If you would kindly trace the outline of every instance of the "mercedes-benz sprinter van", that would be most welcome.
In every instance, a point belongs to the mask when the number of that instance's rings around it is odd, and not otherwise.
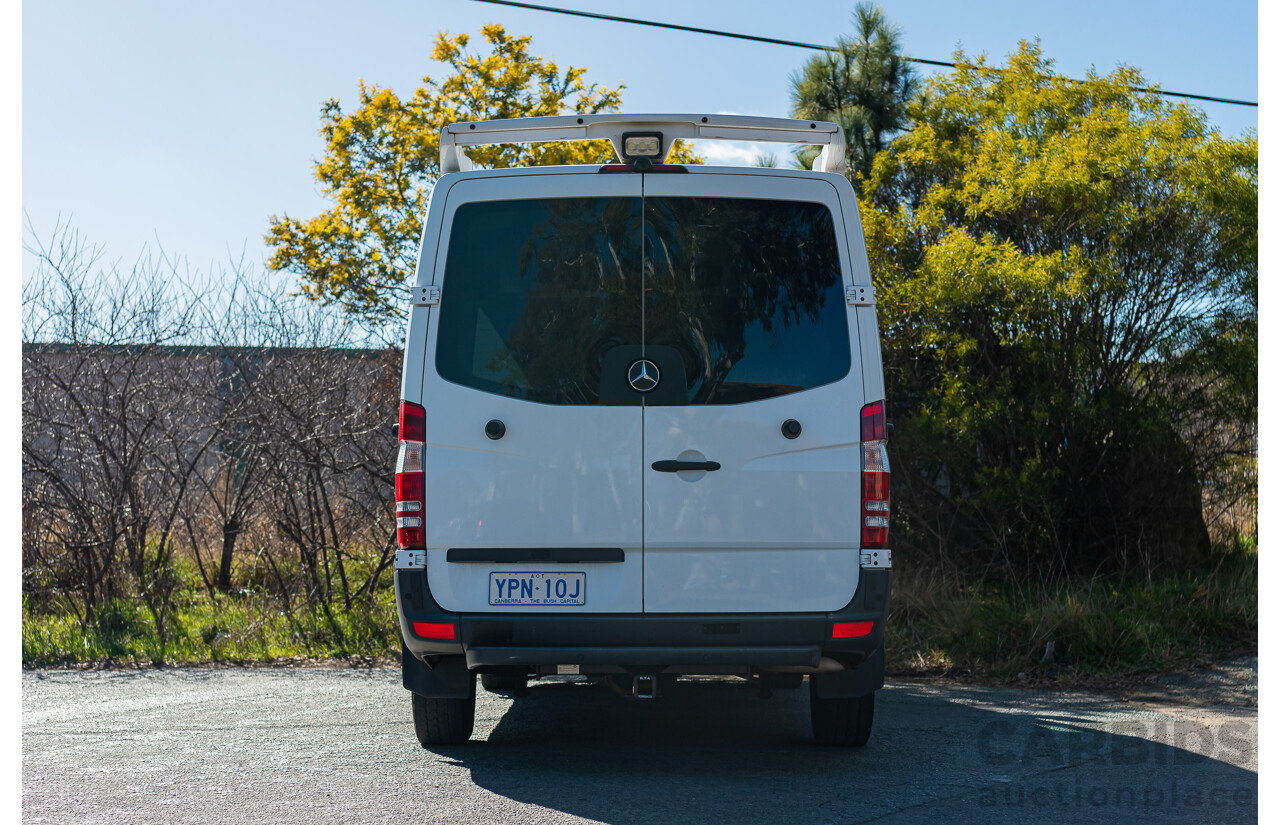
[[[466,741],[472,733],[477,673],[486,689],[520,696],[530,680],[568,674],[610,682],[638,698],[652,698],[679,675],[728,673],[772,687],[798,687],[807,674],[814,735],[823,744],[863,745],[870,734],[875,691],[883,685],[883,628],[890,588],[889,491],[883,376],[872,286],[854,191],[843,175],[844,138],[836,124],[722,115],[590,115],[454,124],[441,133],[441,175],[432,193],[411,295],[398,430],[396,600],[403,641],[403,684],[411,693],[415,729],[423,747]],[[814,171],[664,164],[675,139],[767,141],[822,145]],[[464,151],[472,145],[604,138],[615,146],[618,164],[475,170]]]

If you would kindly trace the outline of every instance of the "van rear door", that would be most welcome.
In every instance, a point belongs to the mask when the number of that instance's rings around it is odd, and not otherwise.
[[[864,401],[855,312],[845,303],[852,259],[838,192],[829,181],[796,177],[691,172],[685,175],[644,175],[645,352],[662,374],[663,393],[655,388],[644,401],[644,609],[648,612],[785,612],[837,610],[851,601],[859,576],[859,410]]]
[[[428,579],[432,594],[445,610],[463,612],[639,612],[642,608],[642,406],[614,391],[624,378],[608,382],[602,364],[641,346],[641,175],[597,175],[593,169],[519,175],[494,172],[458,180],[432,198],[443,198],[442,233],[431,282],[443,288],[426,336],[422,402],[426,410],[425,513]]]

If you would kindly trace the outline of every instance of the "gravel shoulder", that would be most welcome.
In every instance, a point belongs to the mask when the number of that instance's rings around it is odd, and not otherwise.
[[[1011,687],[1062,693],[1086,692],[1109,696],[1121,701],[1176,704],[1203,707],[1229,707],[1256,708],[1258,704],[1258,655],[1252,654],[1235,656],[1214,661],[1202,661],[1163,673],[1149,674],[1075,674],[1066,678],[1052,679],[1036,674],[1013,682],[966,674],[926,674],[894,673],[891,678],[904,683],[938,685]]]

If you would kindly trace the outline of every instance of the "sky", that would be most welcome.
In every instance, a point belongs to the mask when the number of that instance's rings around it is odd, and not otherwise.
[[[332,96],[350,104],[361,79],[409,96],[426,75],[446,76],[428,57],[438,31],[478,33],[484,23],[500,22],[512,33],[533,35],[533,51],[566,66],[587,66],[587,80],[611,87],[625,83],[625,110],[635,112],[716,112],[789,117],[789,77],[812,51],[454,0],[373,3],[223,0],[217,3],[44,1],[22,4],[21,201],[31,233],[46,240],[59,222],[68,223],[113,259],[129,263],[149,244],[204,271],[237,257],[260,267],[268,252],[262,239],[272,215],[313,216],[328,206],[311,172],[324,147],[318,135],[320,104]],[[1228,0],[1211,6],[1179,0],[1048,3],[1002,0],[939,3],[922,0],[881,0],[886,12],[902,28],[904,51],[909,56],[948,60],[957,47],[1001,63],[1021,39],[1038,38],[1060,72],[1073,76],[1132,64],[1165,89],[1256,101],[1258,97],[1257,4]],[[850,30],[851,2],[812,2],[791,13],[775,0],[621,3],[592,0],[540,0],[544,4],[817,43],[829,43]],[[1229,136],[1257,126],[1257,108],[1203,103],[1208,118]],[[754,153],[749,148],[702,145],[709,161],[742,162]],[[23,254],[22,277],[29,276],[33,259]]]

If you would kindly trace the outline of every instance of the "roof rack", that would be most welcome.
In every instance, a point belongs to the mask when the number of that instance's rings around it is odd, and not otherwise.
[[[659,132],[662,136],[663,161],[675,139],[724,140],[824,145],[813,166],[815,171],[843,173],[845,166],[845,139],[840,126],[830,122],[732,115],[662,114],[606,114],[539,117],[457,123],[444,127],[440,140],[440,168],[442,173],[469,171],[475,167],[464,151],[465,147],[507,143],[531,143],[553,141],[610,140],[619,159],[624,159],[622,136],[632,131]]]

